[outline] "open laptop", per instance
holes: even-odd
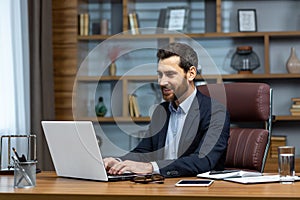
[[[113,181],[130,180],[135,174],[107,175],[103,162],[100,150],[92,122],[88,121],[41,121],[46,139],[57,175],[63,177],[76,178],[100,181]]]

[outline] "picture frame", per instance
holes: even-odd
[[[238,9],[238,31],[241,32],[256,32],[257,30],[257,23],[256,10],[254,9]]]
[[[188,30],[189,7],[168,7],[166,11],[166,17],[165,26],[168,30],[169,31],[174,31],[187,32]]]

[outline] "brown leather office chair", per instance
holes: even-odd
[[[225,164],[225,168],[232,169],[239,169],[263,172],[270,144],[271,136],[272,110],[272,90],[268,84],[262,83],[242,83],[234,82],[236,83],[214,84],[202,85],[197,87],[203,94],[211,97],[223,103],[227,108],[230,114],[231,126],[230,133]]]

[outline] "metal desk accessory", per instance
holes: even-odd
[[[14,174],[14,162],[12,162],[12,157],[14,154],[12,151],[12,140],[16,140],[25,139],[27,144],[27,159],[30,160],[36,160],[36,135],[30,134],[32,135],[5,135],[1,136],[0,151],[0,175],[7,174]],[[7,148],[7,158],[4,154],[3,156],[3,152],[4,144],[6,144]],[[7,159],[7,166],[2,166],[4,165],[3,163],[4,159]],[[8,142],[6,143],[4,143],[4,141]]]

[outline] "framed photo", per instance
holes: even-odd
[[[238,31],[241,32],[255,32],[257,31],[257,27],[256,10],[254,9],[238,9]]]
[[[166,26],[169,31],[176,31],[187,32],[188,26],[187,28],[188,23],[189,13],[189,9],[186,7],[169,7],[167,8],[166,17]]]

